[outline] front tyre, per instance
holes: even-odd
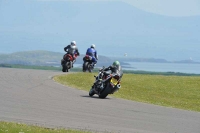
[[[92,97],[95,93],[92,87],[89,92],[89,96]]]

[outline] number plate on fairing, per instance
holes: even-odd
[[[117,85],[118,81],[117,79],[113,78],[111,79],[111,83],[113,83],[115,85]]]

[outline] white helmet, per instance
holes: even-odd
[[[93,44],[92,43],[91,48],[95,48],[95,44]]]
[[[71,44],[71,45],[75,46],[76,45],[76,41],[72,41]]]

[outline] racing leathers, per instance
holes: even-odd
[[[114,66],[110,66],[108,67],[103,69],[105,75],[107,75],[106,71],[111,70],[111,73],[115,73],[119,75],[120,77],[120,81],[123,75],[123,71],[121,67],[122,66],[116,66],[118,67]]]
[[[76,45],[69,45],[65,47],[64,46],[64,51],[68,52],[64,55],[64,57],[67,53],[68,54],[72,55],[73,59],[73,61],[72,68],[75,61],[76,61],[76,57],[75,54],[80,55],[78,49]]]
[[[98,59],[97,50],[96,50],[93,48],[88,48],[86,52],[86,55],[88,55],[92,57],[93,66],[94,65],[96,65]]]

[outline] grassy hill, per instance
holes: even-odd
[[[200,91],[199,93],[200,85],[200,81],[199,83],[200,77],[198,76],[170,76],[156,75],[142,74],[144,75],[138,74],[124,74],[121,82],[121,86],[120,90],[112,95],[112,96],[125,99],[141,102],[164,106],[177,108],[196,111],[200,112],[200,101],[199,103],[200,95]],[[76,88],[87,91],[89,92],[90,88],[92,85],[94,81],[94,79],[93,75],[97,75],[97,73],[75,73],[71,74],[54,76],[54,80],[64,85],[70,86]],[[88,79],[86,83],[84,79]]]
[[[18,52],[10,54],[1,54],[0,57],[0,63],[3,64],[14,64],[31,65],[51,65],[55,64],[57,65],[60,60],[60,59],[62,56],[62,54],[60,53],[45,51],[28,51],[24,52]]]
[[[11,64],[28,65],[47,66],[60,66],[60,62],[62,58],[65,53],[53,52],[49,51],[37,50],[38,51],[33,51],[17,52],[10,54],[0,54],[0,64]],[[106,66],[110,65],[113,61],[113,60],[105,56],[101,56],[100,54],[97,66]],[[82,64],[83,63],[83,59],[82,61],[84,55],[80,55],[77,59],[76,63],[78,64]]]

